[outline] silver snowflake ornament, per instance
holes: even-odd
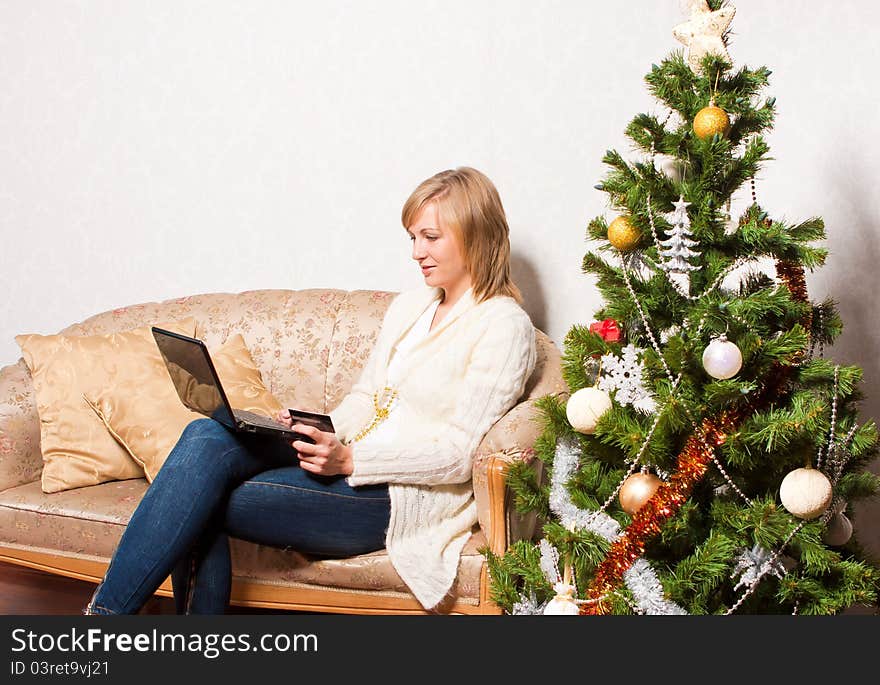
[[[513,605],[511,613],[513,615],[542,615],[547,602],[538,602],[533,592],[528,598],[521,597],[520,600]]]
[[[614,392],[614,400],[623,406],[632,405],[636,409],[645,413],[653,413],[656,409],[656,404],[645,388],[643,382],[643,366],[639,359],[642,350],[631,344],[622,349],[620,358],[610,353],[602,356],[601,360],[603,372],[597,384],[598,389],[608,392]]]
[[[781,579],[787,570],[781,560],[770,551],[756,543],[751,550],[744,550],[737,558],[732,574],[733,579],[739,575],[739,580],[733,589],[748,587],[760,580],[764,575],[771,574]]]

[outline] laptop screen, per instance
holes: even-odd
[[[222,396],[214,370],[205,347],[197,340],[154,329],[154,336],[178,395],[182,403],[191,410],[217,420],[230,427],[235,427],[235,422]]]

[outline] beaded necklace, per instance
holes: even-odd
[[[397,397],[397,390],[386,385],[381,391],[375,392],[373,396],[374,416],[370,423],[356,434],[351,440],[351,442],[356,442],[361,440],[387,418],[390,412],[390,409]]]
[[[391,385],[386,385],[383,389],[374,393],[373,398],[374,415],[371,421],[350,440],[351,443],[358,442],[375,429],[388,418],[392,407],[398,396],[398,390]],[[435,300],[423,313],[414,325],[409,337],[415,332],[416,336],[415,340],[410,339],[410,344],[401,343],[395,355],[402,353],[406,354],[411,346],[430,333],[430,327],[440,302]],[[392,361],[388,376],[392,384],[399,374],[393,372],[394,361]]]

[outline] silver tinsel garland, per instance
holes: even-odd
[[[545,538],[540,541],[539,546],[541,556],[540,567],[546,579],[553,585],[559,583],[562,579],[559,572],[559,556],[558,552],[548,540]]]
[[[555,452],[549,501],[550,508],[559,518],[561,524],[570,530],[587,529],[609,540],[616,538],[620,531],[619,524],[602,512],[579,509],[571,500],[566,485],[578,466],[580,455],[577,445],[571,441],[560,439]]]
[[[576,470],[581,458],[577,444],[571,440],[559,439],[555,453],[549,502],[551,510],[558,516],[561,523],[570,530],[587,529],[610,541],[614,541],[620,534],[620,526],[616,521],[601,510],[594,511],[579,509],[571,500],[566,485]],[[624,580],[634,597],[637,609],[640,613],[652,615],[686,615],[686,611],[674,603],[665,599],[662,587],[655,573],[646,560],[640,557],[624,575]],[[555,549],[545,557],[545,546],[553,548],[547,540],[542,540],[542,570],[546,559],[559,558]]]
[[[662,586],[653,570],[644,558],[639,558],[634,563],[624,574],[624,582],[633,594],[637,607],[643,613],[649,615],[687,615],[686,611],[676,604],[665,599]]]

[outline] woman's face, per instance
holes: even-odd
[[[471,284],[469,276],[454,231],[440,223],[437,202],[429,202],[423,207],[407,230],[413,243],[412,258],[418,262],[427,285],[442,288],[448,294],[458,298]]]

